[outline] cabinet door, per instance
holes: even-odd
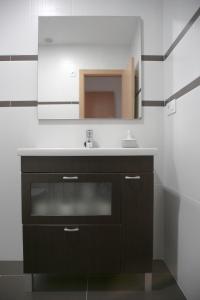
[[[23,219],[23,224],[113,224],[120,223],[120,176],[117,174],[108,173],[104,174],[88,173],[66,173],[55,173],[27,173],[22,175],[22,197]]]
[[[91,236],[89,247],[90,259],[90,268],[89,273],[92,274],[104,273],[105,274],[116,274],[121,272],[121,225],[101,225],[99,226],[90,226]]]
[[[123,272],[151,272],[152,266],[153,233],[153,173],[147,173],[145,174],[122,174],[122,212],[123,252],[122,256]]]
[[[110,273],[116,273],[120,272],[121,252],[120,246],[121,242],[121,225],[110,225],[106,226],[96,225],[93,226],[87,225],[82,226],[68,225],[66,226],[24,226],[23,234],[24,246],[24,269],[25,273],[53,273],[60,272],[68,274],[81,274]]]
[[[57,226],[53,227],[47,226],[46,227],[42,226],[23,226],[23,241],[24,263],[24,273],[41,273],[56,272],[63,271],[64,267],[63,260],[65,258],[64,239],[64,233],[63,228]]]

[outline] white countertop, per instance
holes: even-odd
[[[151,156],[156,154],[158,149],[154,148],[90,148],[92,149],[84,148],[38,148],[34,147],[36,148],[20,148],[16,151],[19,156]]]

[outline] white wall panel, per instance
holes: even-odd
[[[198,8],[199,8],[200,4],[199,0],[164,0],[164,32],[163,36],[164,50],[163,48],[164,52],[165,53],[189,21]]]
[[[164,224],[165,241],[164,245],[165,261],[172,272],[188,300],[198,300],[200,293],[199,284],[200,264],[200,244],[198,236],[200,225],[200,199],[199,192],[200,144],[199,132],[200,124],[199,114],[200,108],[199,100],[200,88],[199,86],[177,100],[176,103],[176,113],[168,117],[166,107],[164,110],[164,214],[165,226]],[[200,42],[200,20],[198,19],[192,26],[167,59],[164,64],[165,99],[189,83],[200,75],[200,60],[199,56]],[[200,5],[200,1],[170,0],[164,0],[164,39],[165,49],[170,46],[173,41],[184,27]]]
[[[37,61],[7,61],[5,62],[0,62],[0,100],[16,100],[14,101],[21,100],[37,100]]]
[[[170,55],[164,63],[165,65],[165,98],[167,98],[177,91],[182,88],[200,75],[200,61],[199,57],[200,45],[200,17],[192,26],[188,32],[178,44]]]
[[[143,64],[143,88],[144,86],[143,99],[146,100],[164,100],[163,95],[163,63],[159,61],[144,61]]]

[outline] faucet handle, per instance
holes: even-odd
[[[86,135],[87,139],[92,140],[93,138],[93,130],[91,129],[87,129],[86,131]]]

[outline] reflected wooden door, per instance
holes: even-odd
[[[96,91],[94,92],[85,92],[85,117],[88,118],[115,118],[115,99],[114,94],[113,92],[101,91]]]
[[[127,68],[123,71],[122,82],[122,97],[121,106],[122,118],[125,119],[133,119],[133,118],[135,114],[134,110],[135,104],[134,106],[135,98],[135,83],[134,60],[132,56],[130,60],[129,60]]]

